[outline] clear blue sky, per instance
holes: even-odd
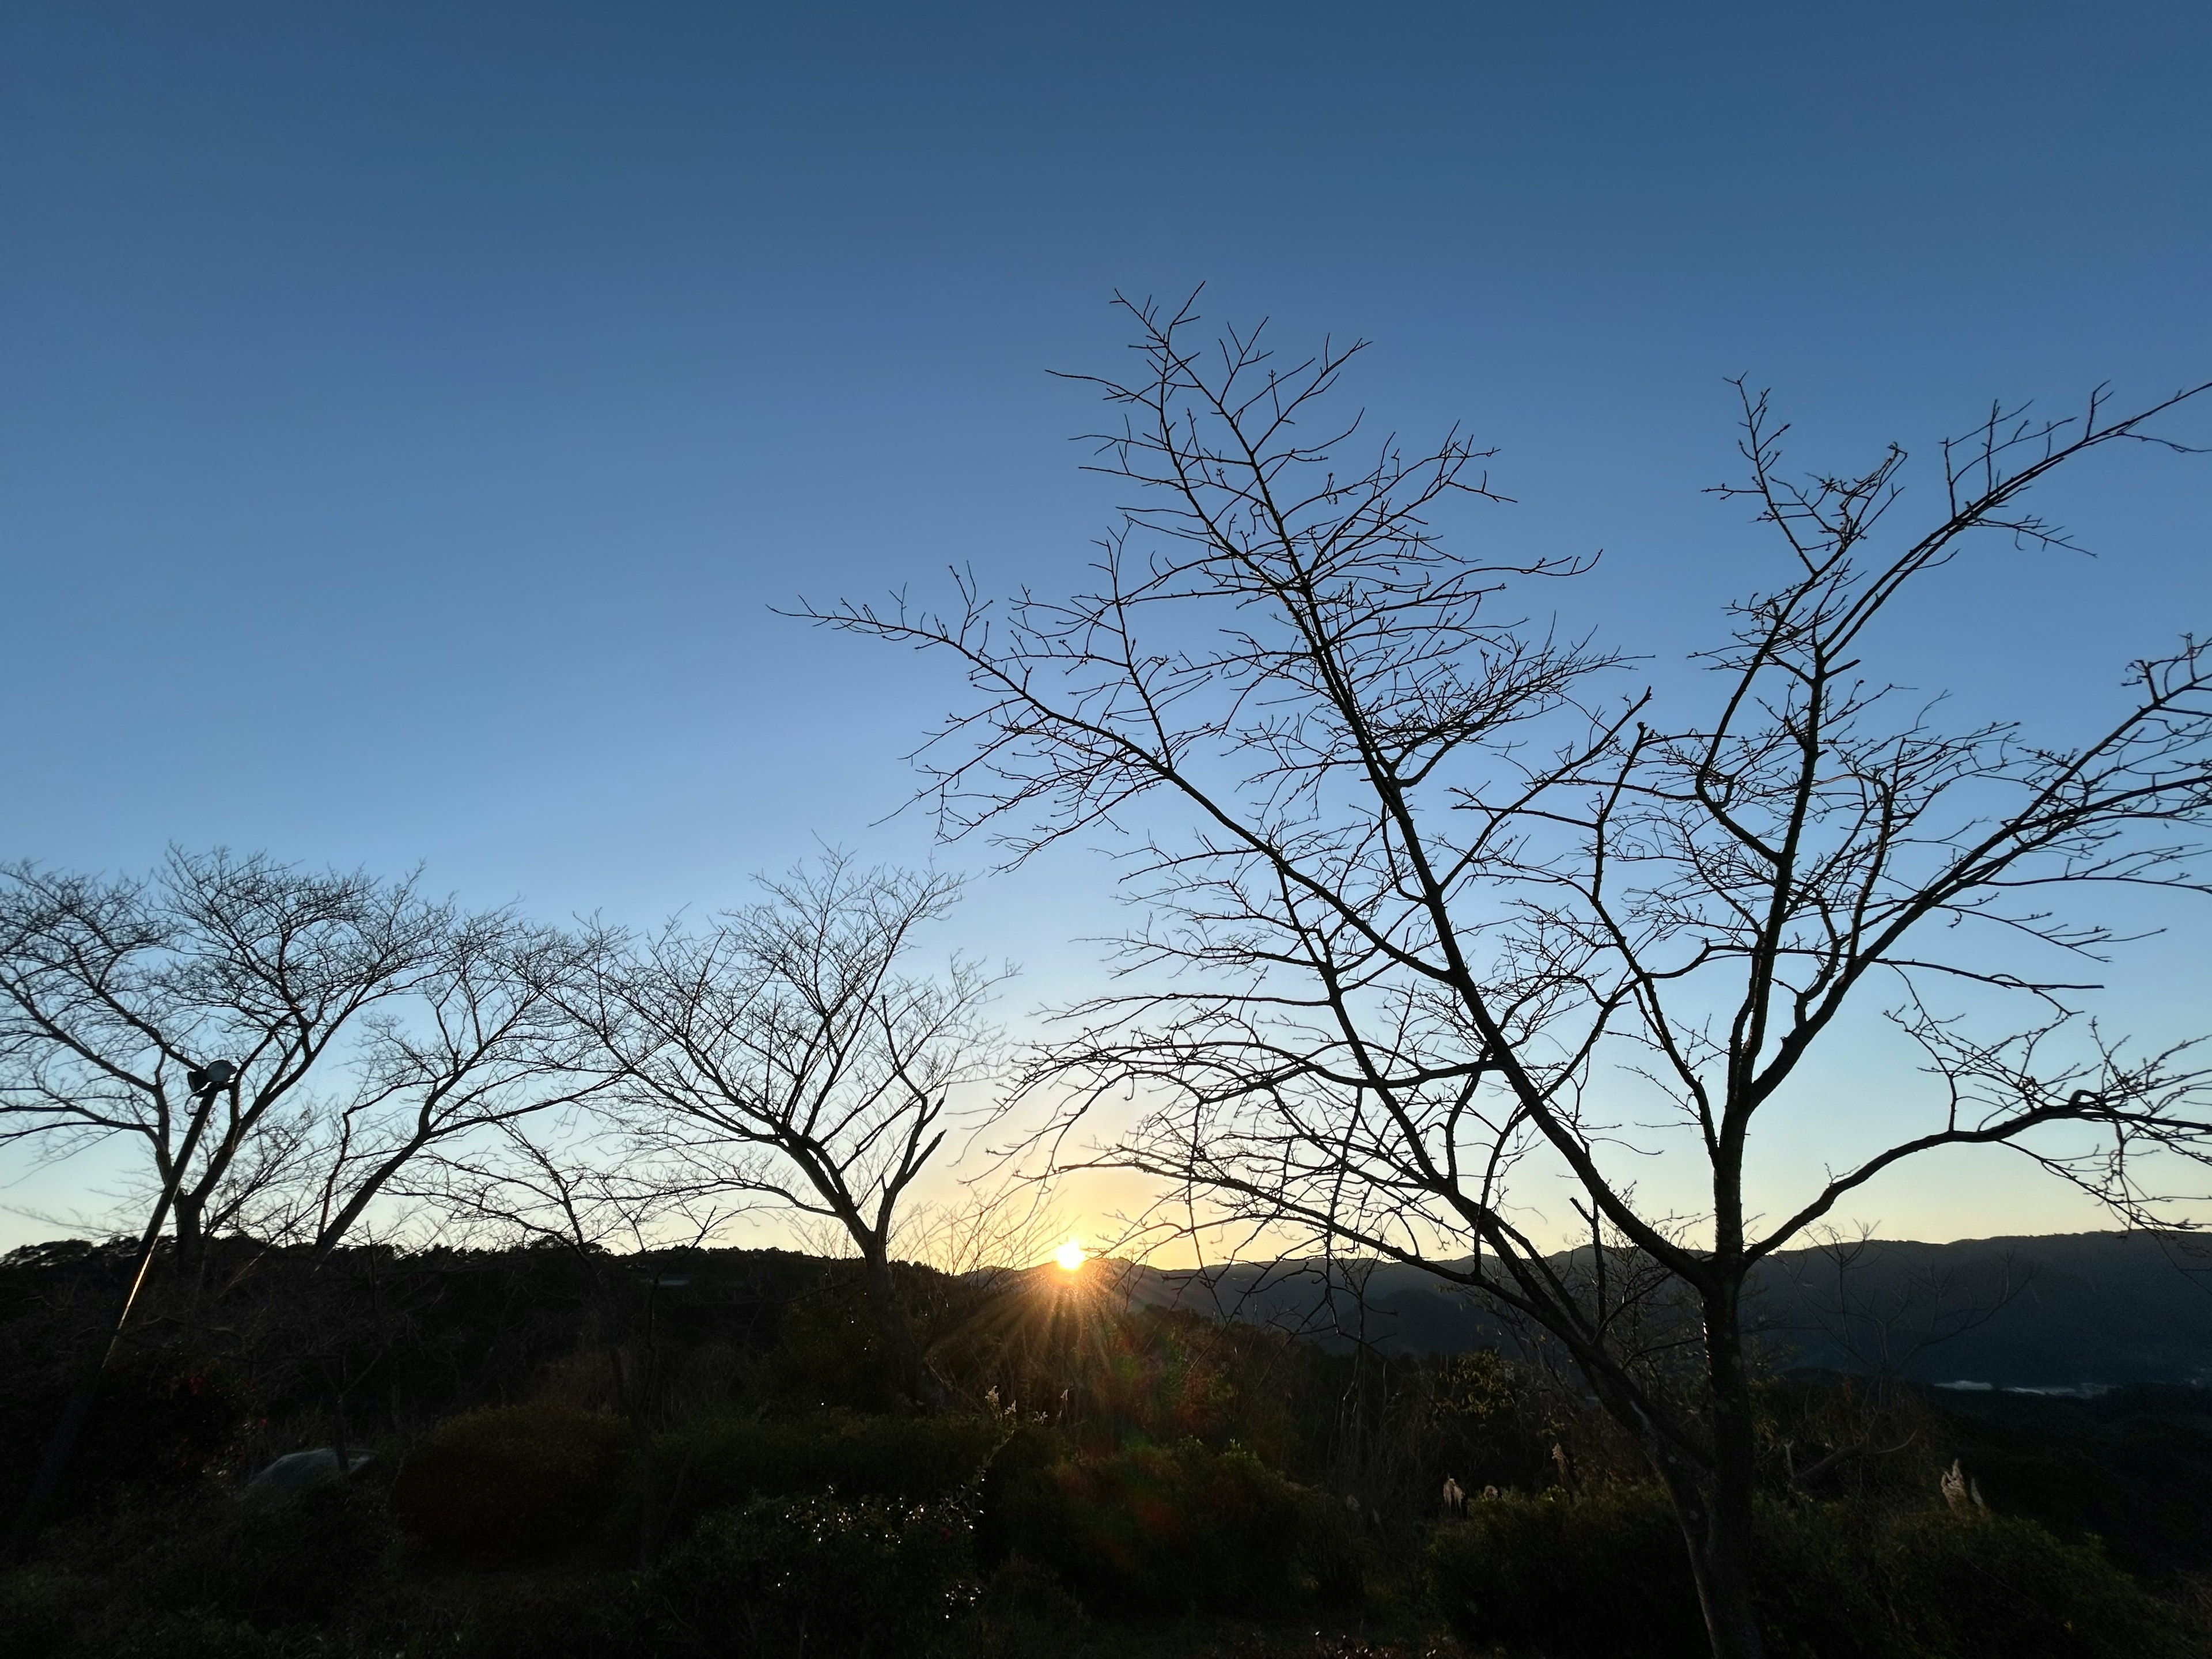
[[[933,583],[949,562],[1050,586],[1081,559],[1110,497],[1073,470],[1091,405],[1044,371],[1117,362],[1109,292],[1207,289],[1210,314],[1377,341],[1357,392],[1381,420],[1419,434],[1457,419],[1504,449],[1493,477],[1522,503],[1486,527],[1552,550],[1607,549],[1607,572],[1570,602],[1621,643],[1676,661],[1751,568],[1743,512],[1698,494],[1731,472],[1729,374],[1774,386],[1807,465],[1860,463],[1892,437],[1923,452],[1996,396],[2071,402],[2100,380],[2140,397],[2212,375],[2212,11],[2198,5],[1374,5],[69,4],[28,0],[0,15],[0,851],[80,867],[143,867],[171,841],[393,869],[416,862],[468,897],[634,917],[734,897],[747,872],[804,854],[816,836],[906,856],[927,850],[920,825],[872,828],[904,787],[896,761],[951,690],[914,662],[777,620],[771,605]],[[2000,592],[1929,621],[1970,706],[2086,720],[2129,656],[2212,623],[2208,465],[2122,456],[2056,501],[2104,556],[2030,563]],[[1075,861],[986,890],[970,915],[979,942],[1031,963],[1036,995],[1079,976],[1098,870]],[[2212,1005],[2212,981],[2183,940],[2158,960],[2167,1012]]]

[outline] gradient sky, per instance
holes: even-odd
[[[925,825],[879,822],[905,787],[897,760],[952,692],[926,665],[779,621],[771,605],[937,584],[948,562],[973,562],[989,585],[1064,583],[1114,500],[1075,470],[1093,404],[1044,371],[1118,365],[1112,290],[1176,295],[1204,280],[1207,315],[1376,341],[1354,391],[1382,422],[1421,435],[1456,419],[1502,449],[1486,533],[1607,561],[1564,608],[1664,665],[1710,636],[1714,603],[1755,570],[1744,511],[1698,493],[1732,473],[1729,374],[1773,386],[1806,467],[1863,465],[1893,437],[1923,453],[1997,396],[2071,405],[2100,380],[2142,399],[2212,375],[2212,12],[2200,5],[1269,5],[88,4],[27,0],[0,20],[0,854],[82,867],[143,868],[172,841],[397,871],[416,862],[469,899],[637,919],[738,897],[747,874],[831,839],[894,857],[928,856]],[[1920,626],[1970,712],[2021,712],[2071,733],[2106,707],[2126,659],[2212,623],[2209,465],[2132,454],[2099,462],[2050,502],[2102,556],[2021,560],[1995,592],[1958,586]],[[1027,965],[1024,1003],[1081,982],[1104,872],[1075,857],[981,887],[963,936]],[[1893,1233],[1934,1237],[2094,1224],[2093,1213],[1985,1159],[1899,1179],[1869,1210]],[[2121,984],[2161,1030],[2212,1006],[2204,917],[2187,918]]]

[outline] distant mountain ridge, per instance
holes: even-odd
[[[1756,1278],[1755,1311],[1763,1351],[1775,1365],[1859,1372],[1889,1367],[1916,1382],[2069,1391],[2146,1382],[2212,1385],[2212,1243],[2191,1236],[2137,1232],[2004,1237],[1939,1243],[1874,1240],[1856,1248],[1847,1269],[1819,1248],[1778,1253]],[[1515,1345],[1511,1330],[1475,1297],[1413,1267],[1378,1263],[1368,1275],[1363,1309],[1341,1269],[1326,1275],[1317,1261],[1233,1265],[1208,1272],[1128,1267],[1124,1286],[1135,1301],[1269,1323],[1334,1345],[1364,1337],[1383,1353],[1447,1352]]]

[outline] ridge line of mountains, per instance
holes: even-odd
[[[2101,1232],[1924,1243],[1875,1239],[1848,1247],[1848,1265],[1820,1246],[1777,1253],[1754,1275],[1751,1312],[1765,1358],[1778,1368],[1865,1373],[1880,1368],[1934,1386],[2082,1395],[2142,1382],[2212,1387],[2212,1240],[2193,1233]],[[1185,1308],[1278,1327],[1334,1346],[1364,1339],[1385,1355],[1516,1348],[1514,1331],[1476,1296],[1415,1268],[1392,1263],[1328,1264],[1316,1259],[1183,1270],[1118,1262],[1121,1288],[1139,1304]],[[1587,1248],[1553,1258],[1563,1267],[1588,1258]],[[1364,1297],[1353,1294],[1353,1279],[1364,1274]]]

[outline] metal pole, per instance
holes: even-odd
[[[142,1237],[133,1276],[106,1342],[73,1392],[11,1531],[6,1553],[12,1557],[21,1556],[36,1539],[76,1448],[76,1444],[96,1396],[100,1380],[117,1350],[133,1306],[147,1279],[159,1239],[217,1095],[236,1074],[229,1061],[216,1060],[187,1073],[197,1103],[187,1135]]]

